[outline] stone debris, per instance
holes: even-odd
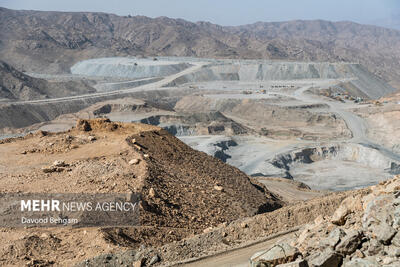
[[[68,167],[69,165],[70,164],[66,164],[65,161],[57,160],[55,161],[54,161],[52,165],[55,167]]]
[[[355,252],[362,241],[363,233],[359,231],[355,230],[351,230],[347,232],[346,232],[344,236],[341,240],[339,244],[334,249],[342,255],[350,255]]]
[[[150,266],[155,264],[160,261],[160,258],[158,254],[157,254],[153,256],[150,260],[148,265]]]
[[[328,248],[321,252],[318,252],[312,255],[311,258],[314,257],[314,258],[310,260],[310,264],[311,266],[320,267],[334,267],[339,266],[342,261],[342,257],[332,249]]]
[[[222,191],[225,189],[221,186],[216,185],[215,184],[214,189],[218,191]]]
[[[81,131],[91,131],[92,129],[90,123],[86,120],[78,120],[77,123],[76,128]]]
[[[42,170],[45,173],[51,173],[58,172],[69,171],[72,169],[68,168],[71,166],[68,164],[64,162],[66,161],[59,160],[55,160],[52,165],[47,167],[43,167]]]
[[[252,267],[261,266],[275,266],[281,264],[288,263],[296,260],[298,256],[302,256],[298,249],[286,243],[282,243],[274,246],[268,250],[259,252],[252,256],[251,262],[257,264],[252,264]]]
[[[298,251],[298,256],[302,257],[308,266],[324,266],[328,267],[347,266],[400,266],[400,175],[393,179],[383,182],[369,190],[361,191],[344,199],[331,218],[317,218],[313,224],[306,225],[300,235],[289,243],[294,247],[290,251]],[[276,261],[271,260],[279,257],[278,251],[271,256],[272,252],[277,250],[276,246],[260,254],[256,254],[251,258],[252,266],[263,266],[256,264],[269,263],[265,266],[276,266]],[[294,261],[282,266],[301,266]]]
[[[205,229],[204,228],[203,233],[208,233],[212,232],[213,228],[214,227],[209,227]]]
[[[248,228],[248,223],[246,222],[242,222],[240,225],[241,228]]]
[[[129,165],[135,165],[139,164],[140,160],[138,159],[133,159],[129,161]]]
[[[51,167],[46,167],[42,168],[42,171],[45,173],[63,172],[66,169],[61,167],[49,166]]]
[[[149,197],[152,198],[156,197],[156,193],[154,189],[155,188],[150,188],[149,193]]]
[[[134,142],[133,147],[139,151],[143,150],[142,149],[142,147],[141,147],[135,143]]]

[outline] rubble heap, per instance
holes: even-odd
[[[400,266],[400,175],[393,179],[359,192],[346,198],[331,217],[318,216],[312,224],[305,225],[303,230],[292,242],[280,243],[266,251],[255,254],[252,258],[253,266],[327,266],[331,267],[342,266]],[[292,256],[297,256],[294,262]]]

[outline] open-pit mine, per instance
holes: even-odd
[[[139,122],[162,127],[196,150],[202,151],[238,168],[261,182],[267,177],[282,177],[302,182],[316,190],[347,190],[369,186],[400,172],[400,162],[399,143],[387,141],[395,125],[386,125],[380,128],[370,123],[368,111],[382,105],[390,109],[396,109],[399,103],[388,100],[382,102],[378,99],[394,93],[395,89],[356,63],[292,62],[256,60],[224,60],[170,57],[130,58],[103,58],[81,61],[72,66],[70,75],[51,75],[28,73],[31,77],[56,82],[76,82],[89,84],[97,91],[77,95],[25,100],[3,100],[0,107],[3,138],[22,135],[34,130],[53,131],[64,131],[70,129],[78,118],[107,118],[116,122]]]
[[[291,13],[284,1],[257,1],[257,5],[241,3],[243,10],[237,10],[240,1],[94,1],[38,1],[2,1],[0,9],[0,240],[0,266],[149,267],[399,267],[400,260],[400,28],[387,28],[350,22],[361,17],[353,1],[290,1]],[[297,14],[312,12],[314,17],[346,19],[346,21],[306,20],[263,22],[237,26],[224,26],[202,21],[192,22],[177,18],[141,16],[140,5],[155,14],[205,18],[239,22],[256,19],[255,8],[264,19],[293,17]],[[1,6],[33,8],[78,10],[83,7],[106,11],[110,9],[120,13],[13,10]],[[375,1],[376,8],[368,12],[369,1],[361,1],[363,15],[396,10],[385,1]]]
[[[355,214],[361,210],[346,205],[370,192],[366,187],[375,185],[400,173],[399,124],[396,118],[400,111],[399,98],[395,89],[359,64],[350,63],[298,62],[255,60],[225,60],[172,57],[109,57],[81,61],[72,66],[70,74],[23,73],[2,62],[3,82],[11,89],[3,94],[0,104],[0,155],[0,175],[3,193],[21,192],[44,193],[140,193],[140,226],[120,227],[2,229],[0,236],[7,241],[0,249],[4,265],[38,264],[49,265],[56,263],[79,266],[143,266],[158,265],[173,266],[185,264],[189,266],[246,266],[249,261],[255,266],[276,257],[271,266],[293,260],[300,254],[310,262],[318,261],[340,263],[345,256],[312,248],[312,231],[305,227],[315,219],[319,228],[327,225],[326,216],[343,211]],[[270,252],[276,250],[275,242],[285,251],[284,256]],[[303,235],[311,241],[302,247]],[[315,264],[311,266],[340,266]],[[372,248],[369,242],[364,251]],[[362,228],[366,236],[369,228]],[[289,244],[296,244],[295,251]],[[292,251],[294,256],[285,256]]]

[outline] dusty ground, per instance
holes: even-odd
[[[305,184],[297,181],[291,180],[284,178],[257,177],[257,181],[265,185],[269,191],[279,196],[287,203],[303,201],[315,198],[320,197],[329,193],[328,191],[320,191],[312,190]]]
[[[80,193],[110,192],[127,193],[134,192],[142,194],[141,226],[128,228],[86,229],[3,229],[1,234],[5,241],[0,248],[3,265],[19,265],[47,261],[62,265],[68,265],[94,255],[112,251],[117,247],[136,248],[141,245],[156,246],[179,240],[197,233],[201,233],[205,228],[231,222],[237,219],[276,209],[285,203],[237,169],[203,153],[195,151],[160,128],[142,124],[127,124],[115,123],[102,119],[91,121],[80,120],[76,128],[64,133],[48,133],[40,131],[22,138],[2,140],[0,144],[0,153],[8,156],[0,158],[0,180],[3,185],[1,192],[25,192]],[[51,168],[55,160],[64,161],[67,166],[59,171],[43,171]],[[133,165],[129,163],[133,159],[137,159],[139,163]],[[72,260],[71,255],[77,255]]]
[[[398,119],[400,116],[400,94],[394,94],[379,100],[384,105],[371,105],[370,107],[366,108],[357,109],[356,112],[361,116],[366,119],[369,127],[368,130],[368,136],[373,139],[380,143],[385,145],[392,150],[398,153],[400,152],[400,122]]]

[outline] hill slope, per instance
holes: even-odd
[[[46,98],[46,92],[44,91],[47,86],[47,82],[45,80],[37,79],[33,78],[18,71],[9,65],[4,62],[0,61],[0,98],[15,99],[31,99]]]
[[[31,77],[17,70],[3,61],[0,61],[0,99],[4,98],[12,100],[27,100],[42,99],[50,97],[59,97],[86,93],[95,92],[95,89],[82,82],[68,81],[70,82],[49,82],[45,80]]]
[[[143,55],[191,56],[204,57],[285,59],[296,60],[359,62],[374,73],[395,85],[400,85],[400,71],[397,67],[400,57],[400,31],[348,22],[308,21],[296,21],[273,23],[259,23],[236,27],[224,27],[204,22],[193,23],[179,19],[172,19],[161,17],[154,19],[142,16],[122,17],[111,14],[82,12],[78,13],[58,12],[18,11],[0,8],[0,57],[20,67],[39,72],[56,72],[69,71],[69,67],[78,61],[87,58],[110,56]]]
[[[0,142],[0,153],[8,156],[0,158],[0,181],[8,185],[2,188],[1,192],[20,192],[119,193],[135,192],[141,194],[142,206],[140,217],[141,227],[124,229],[124,236],[113,229],[105,230],[107,238],[129,246],[135,246],[139,243],[158,244],[179,239],[191,234],[201,232],[208,227],[276,209],[282,206],[283,202],[269,192],[266,188],[254,181],[241,171],[201,152],[192,149],[166,131],[156,127],[143,124],[134,124],[114,123],[104,119],[79,121],[77,128],[65,133],[52,134],[40,132],[20,139]],[[63,160],[69,167],[58,172],[45,171],[56,160]],[[166,234],[172,229],[177,229],[173,234]],[[138,162],[130,163],[134,159]]]

